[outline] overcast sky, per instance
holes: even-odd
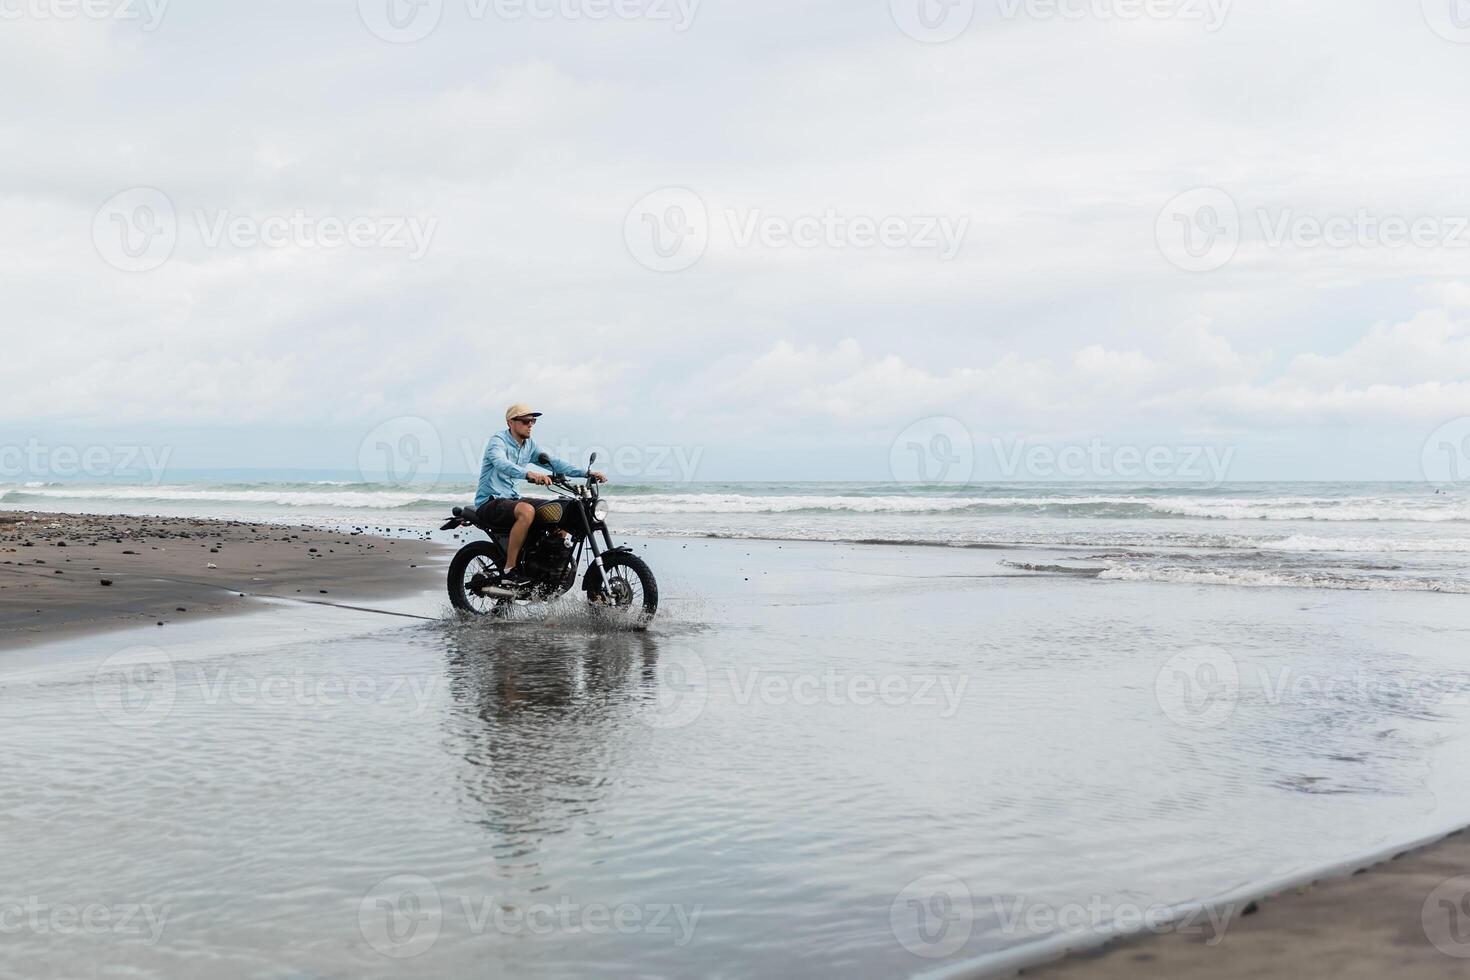
[[[1231,478],[1417,478],[1426,440],[1470,412],[1470,139],[1461,108],[1470,80],[1470,12],[1447,0],[890,0],[261,0],[248,4],[112,0],[0,0],[0,188],[4,353],[0,361],[0,443],[169,446],[174,466],[354,468],[371,433],[430,430],[445,471],[465,471],[512,399],[547,412],[538,435],[552,445],[683,452],[704,479],[886,478],[904,433],[967,435],[979,477],[994,477],[997,446],[1211,447],[1232,450]]]

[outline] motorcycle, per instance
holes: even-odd
[[[500,586],[510,532],[481,523],[476,506],[455,507],[441,531],[472,527],[484,532],[489,538],[468,543],[453,557],[448,574],[448,592],[452,605],[462,612],[479,616],[503,616],[517,603],[549,602],[568,593],[577,583],[581,569],[581,587],[590,605],[599,612],[621,616],[636,625],[646,625],[657,612],[658,587],[650,567],[627,547],[614,547],[607,524],[609,505],[590,476],[579,486],[555,475],[549,488],[563,499],[540,503],[516,565],[532,581],[528,593]],[[542,453],[537,463],[549,468],[550,458]],[[589,470],[598,457],[593,453],[588,465]]]

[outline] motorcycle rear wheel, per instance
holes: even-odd
[[[503,598],[479,595],[475,586],[486,584],[499,577],[505,558],[504,552],[492,541],[477,541],[465,546],[453,557],[448,574],[448,594],[454,608],[471,614],[483,616],[502,614],[509,601]]]

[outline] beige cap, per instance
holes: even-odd
[[[525,403],[517,403],[512,405],[507,409],[505,418],[508,424],[513,418],[526,417],[539,417],[543,414],[532,410],[531,406]]]

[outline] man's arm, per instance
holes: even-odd
[[[512,480],[527,480],[528,473],[527,469],[512,460],[503,441],[497,437],[492,437],[487,446],[483,465]]]
[[[565,478],[584,478],[588,475],[586,471],[576,467],[565,461],[547,454],[549,461],[549,467],[555,475]],[[532,444],[532,459],[539,459],[542,454],[539,445],[535,444],[533,439]]]

